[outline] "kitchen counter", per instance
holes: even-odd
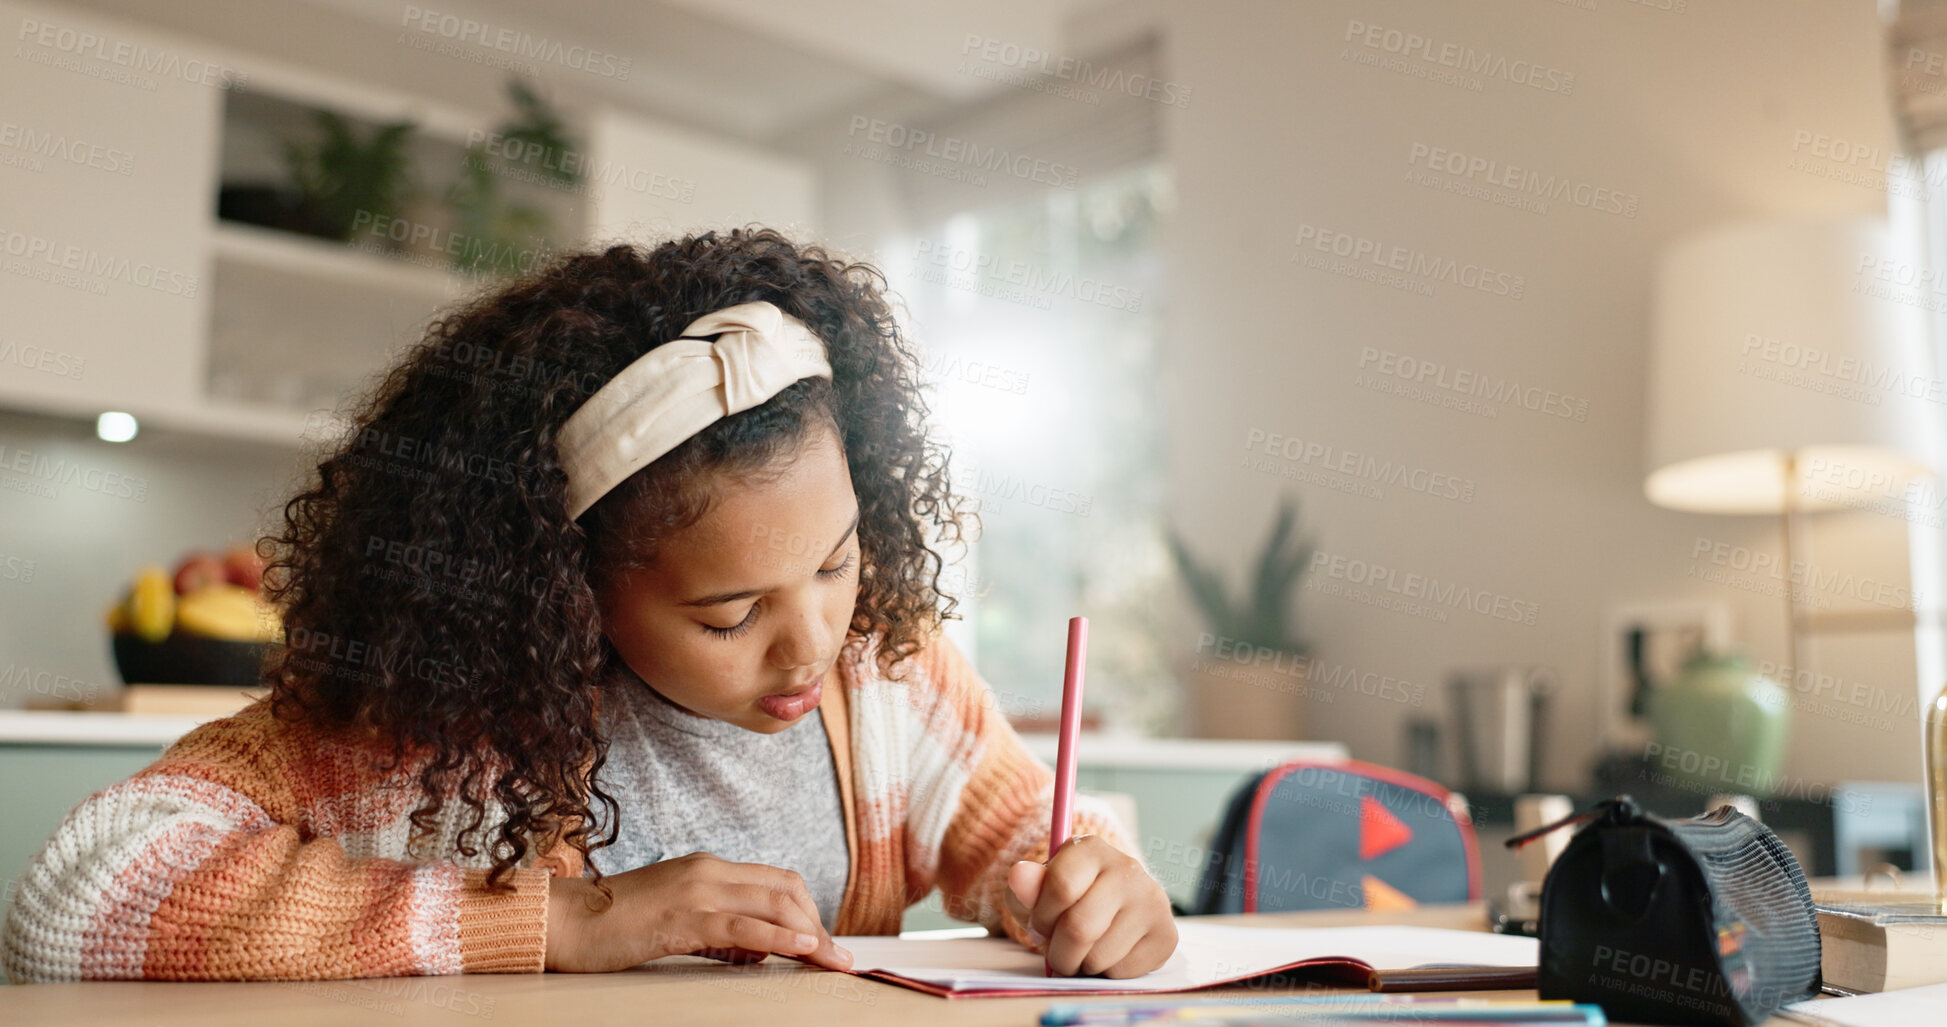
[[[1348,758],[1344,745],[1334,742],[1159,738],[1083,734],[1078,755],[1079,763],[1093,767],[1159,770],[1230,771],[1261,771],[1291,759],[1333,761]],[[0,745],[42,745],[164,748],[194,727],[216,717],[204,715],[173,715],[70,711],[0,710]],[[1022,741],[1037,758],[1053,764],[1058,742],[1055,734],[1025,734]]]
[[[1161,770],[1226,771],[1263,771],[1289,760],[1340,761],[1349,757],[1342,743],[1332,742],[1162,738],[1084,734],[1079,739],[1078,764],[1092,767]],[[1029,752],[1052,766],[1057,756],[1058,736],[1054,734],[1027,734],[1020,736]]]
[[[1348,757],[1344,745],[1330,742],[1152,738],[1084,734],[1078,752],[1079,788],[1116,797],[1124,810],[1132,813],[1146,860],[1175,899],[1188,902],[1209,836],[1230,795],[1247,779],[1288,760],[1338,761]],[[14,829],[0,835],[0,881],[17,876],[70,809],[92,793],[138,772],[181,736],[214,716],[95,712],[0,710],[0,815]],[[937,895],[908,913],[908,928],[947,926],[950,922],[937,913]],[[1031,754],[1052,765],[1058,739],[1052,734],[1027,734],[1022,737]]]
[[[159,750],[166,747],[194,727],[216,717],[105,712],[19,710],[0,710],[0,745],[70,746],[126,748],[137,747]]]

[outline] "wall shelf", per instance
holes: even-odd
[[[213,232],[212,287],[206,390],[212,406],[283,408],[301,423],[311,410],[337,408],[345,398],[364,390],[405,348],[419,341],[431,317],[476,287],[475,281],[451,272],[275,230],[222,222]]]
[[[362,251],[354,246],[236,222],[218,222],[211,237],[215,259],[358,290],[389,294],[442,305],[468,293],[477,283],[463,275],[387,254]]]
[[[88,274],[63,282],[0,275],[0,307],[9,314],[0,341],[49,350],[76,373],[13,375],[0,379],[0,406],[80,420],[123,409],[154,429],[301,450],[335,438],[331,415],[368,390],[439,312],[495,286],[499,278],[456,271],[448,251],[486,249],[519,265],[590,238],[639,237],[753,221],[810,226],[815,178],[801,162],[683,130],[606,105],[561,112],[590,180],[568,188],[522,165],[498,168],[496,232],[463,237],[465,219],[444,198],[465,175],[469,140],[484,137],[511,112],[502,75],[477,76],[478,107],[461,107],[347,75],[313,71],[271,57],[168,36],[141,25],[77,14],[74,24],[163,51],[200,53],[248,76],[247,90],[171,89],[135,95],[112,81],[77,82],[66,70],[26,60],[0,65],[0,93],[26,104],[8,116],[112,142],[143,157],[126,179],[0,172],[21,212],[9,228],[149,270],[155,284]],[[277,196],[289,191],[288,146],[316,136],[315,110],[339,111],[363,132],[402,119],[418,126],[407,147],[415,181],[398,214],[420,237],[392,253],[383,234],[357,230],[349,244],[218,216],[222,198],[254,197],[275,222]]]

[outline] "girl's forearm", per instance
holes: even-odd
[[[314,837],[273,819],[258,802],[234,789],[197,776],[150,772],[96,794],[70,814],[21,880],[0,939],[9,976],[16,982],[77,979],[290,980],[476,972],[539,971],[545,939],[547,869],[520,869],[511,876],[512,892],[489,892],[482,872],[447,863],[349,857],[335,838]]]

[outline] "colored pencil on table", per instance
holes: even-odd
[[[1119,1025],[1184,1021],[1262,1020],[1300,1023],[1333,1020],[1373,1023],[1401,1020],[1429,1023],[1465,1023],[1475,1027],[1491,1023],[1563,1023],[1602,1027],[1607,1021],[1599,1007],[1560,1000],[1520,1000],[1382,995],[1350,993],[1320,996],[1252,999],[1222,998],[1179,1001],[1052,1005],[1039,1021],[1047,1027],[1062,1027]]]

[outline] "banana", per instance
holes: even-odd
[[[179,598],[175,624],[183,631],[215,638],[245,641],[273,642],[281,633],[277,609],[261,600],[256,592],[244,587],[228,584],[214,584],[196,588]]]
[[[161,566],[150,566],[142,570],[136,577],[128,602],[127,619],[136,634],[149,642],[161,642],[168,636],[177,618],[177,602],[170,574]]]

